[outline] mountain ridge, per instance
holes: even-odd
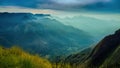
[[[91,44],[94,43],[93,38],[93,37],[84,31],[77,29],[73,27],[64,25],[60,22],[55,19],[48,18],[52,16],[51,15],[41,14],[22,13],[0,13],[0,24],[1,22],[0,29],[0,36],[1,40],[0,41],[0,45],[3,45],[7,47],[10,47],[14,45],[20,46],[22,48],[31,52],[32,53],[40,53],[40,54],[45,56],[54,55],[69,54],[67,53],[75,52],[80,48],[86,47]],[[8,42],[8,43],[6,42],[7,40]]]
[[[119,68],[120,66],[119,62],[120,58],[119,51],[120,53],[120,29],[118,30],[113,34],[107,36],[102,40],[92,49],[89,48],[82,51],[82,52],[75,54],[73,54],[67,57],[64,61],[66,63],[70,63],[73,67],[78,68]],[[77,66],[74,66],[75,65]]]

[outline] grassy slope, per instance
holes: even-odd
[[[17,47],[6,48],[0,47],[0,68],[70,68],[72,67],[68,64],[56,63],[51,63],[46,59],[40,57],[36,55],[32,55],[28,53],[24,52],[24,51]]]
[[[9,48],[4,48],[0,47],[0,68],[52,68],[52,66],[50,62],[45,59],[41,58],[36,55],[37,56],[31,55],[29,54],[16,47],[14,47],[7,49]]]

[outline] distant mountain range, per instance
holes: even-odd
[[[52,16],[48,14],[40,14],[22,13],[0,13],[0,45],[7,47],[10,47],[14,45],[21,47],[25,50],[31,53],[36,54],[41,54],[42,56],[51,57],[51,56],[66,55],[75,52],[80,51],[80,49],[82,49],[91,45],[94,43],[93,38],[89,33],[82,31],[84,30],[77,29],[73,27],[65,25],[60,22],[56,20],[51,18]]]
[[[66,58],[64,62],[66,63],[70,63],[71,65],[76,65],[76,67],[74,66],[74,68],[116,68],[120,68],[120,30],[119,30],[115,32],[116,33],[108,36],[107,36],[96,45],[93,49],[91,48],[86,49],[81,52],[80,53],[71,55]]]
[[[98,15],[98,17],[93,15],[94,16],[90,15],[90,16],[86,14],[86,17],[85,15],[70,17],[62,18],[56,17],[54,18],[62,22],[63,24],[72,26],[76,28],[80,29],[87,32],[93,36],[94,38],[95,36],[95,41],[99,42],[97,41],[99,41],[107,35],[114,32],[115,30],[119,29],[120,25],[119,21],[120,22],[118,19],[119,17],[117,19],[117,16],[115,20],[115,18],[112,19],[111,17],[111,19],[102,17]]]

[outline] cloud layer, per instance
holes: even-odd
[[[72,11],[87,10],[102,11],[115,11],[119,12],[120,10],[120,0],[18,0],[20,1],[14,0],[0,0],[0,6],[17,6],[24,7],[42,9],[46,9],[61,10],[65,11],[67,10]]]

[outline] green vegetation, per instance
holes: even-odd
[[[6,48],[0,47],[0,68],[52,68],[52,66],[50,62],[45,59],[42,58],[36,55],[34,56],[35,55],[30,55],[30,54],[25,52],[19,48],[18,47]]]
[[[56,63],[51,65],[53,66],[51,67],[56,68],[72,68],[70,64],[57,63],[56,65]]]
[[[23,51],[23,50],[18,47],[14,47],[8,48],[0,47],[0,68],[70,68],[72,67],[68,64],[56,63],[51,63],[46,59],[42,58],[37,55],[32,55]]]

